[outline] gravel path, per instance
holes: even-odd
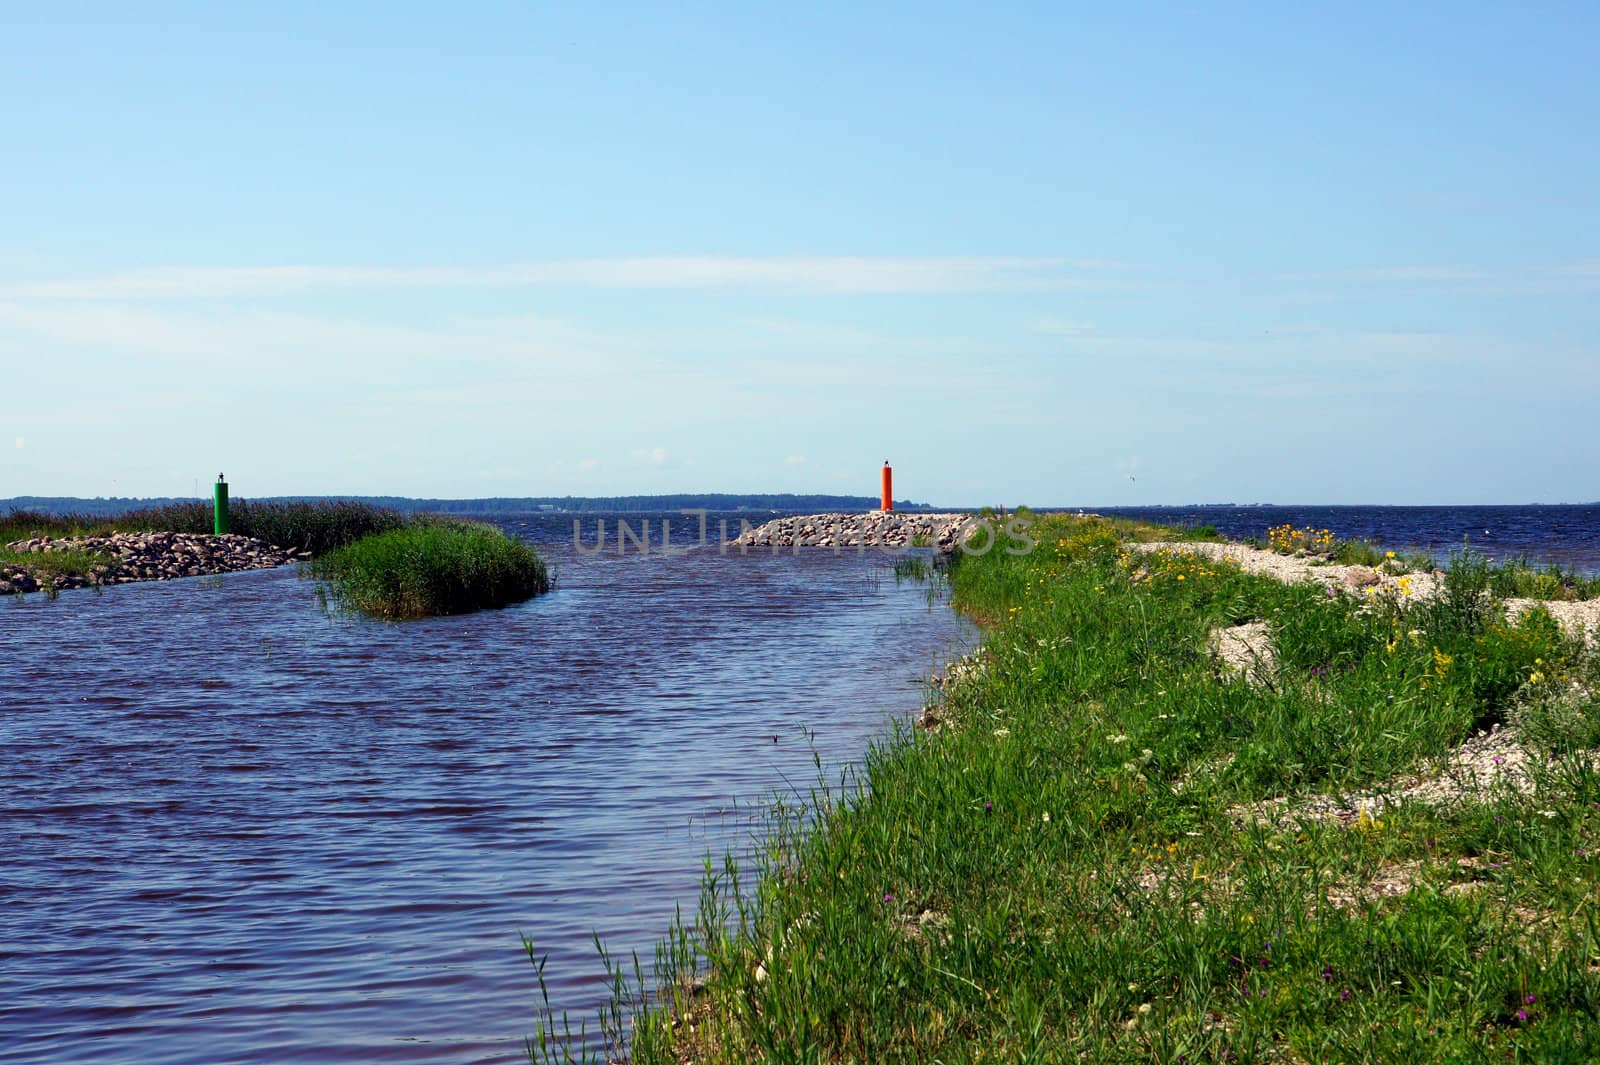
[[[1290,556],[1241,544],[1208,542],[1153,542],[1126,544],[1130,550],[1140,552],[1166,551],[1186,553],[1210,560],[1237,563],[1246,572],[1268,576],[1286,583],[1313,582],[1332,589],[1358,594],[1393,592],[1402,602],[1428,599],[1442,591],[1443,570],[1395,573],[1367,566],[1334,564],[1310,557]],[[1600,634],[1600,599],[1581,601],[1514,599],[1505,600],[1507,615],[1514,617],[1535,606],[1542,606],[1568,631],[1594,642]]]

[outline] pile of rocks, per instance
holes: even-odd
[[[947,552],[958,547],[961,528],[971,515],[956,513],[909,513],[876,511],[865,513],[834,513],[779,518],[743,532],[728,542],[731,547],[880,547],[901,548],[919,545],[933,546]]]
[[[68,551],[92,552],[106,556],[106,561],[91,565],[86,573],[51,573],[47,567],[13,563],[0,565],[0,594],[25,593],[52,587],[58,590],[150,580],[160,580],[274,567],[309,558],[308,552],[285,549],[248,537],[236,535],[215,536],[189,533],[153,532],[66,539],[43,537],[6,544],[9,551],[26,554],[45,554]]]

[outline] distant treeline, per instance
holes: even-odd
[[[701,508],[712,511],[796,511],[812,513],[877,509],[878,497],[811,494],[684,494],[601,497],[504,497],[469,499],[428,499],[382,496],[305,496],[249,497],[259,502],[301,502],[350,501],[406,512],[426,511],[431,513],[493,515],[550,511],[575,513],[662,512]],[[20,510],[52,515],[115,516],[137,509],[195,502],[192,498],[145,498],[115,497],[93,498],[21,496],[0,501],[0,514]],[[907,500],[894,502],[897,510],[930,511],[930,505]]]

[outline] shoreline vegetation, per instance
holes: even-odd
[[[10,594],[38,591],[52,597],[60,591],[122,583],[234,572],[303,561],[370,534],[400,527],[408,520],[403,515],[360,504],[265,503],[237,499],[230,509],[230,535],[214,538],[212,504],[195,502],[136,509],[113,517],[91,514],[51,514],[18,510],[0,516],[0,569]]]
[[[12,542],[0,549],[0,595],[42,592],[48,595],[79,588],[271,568],[310,558],[307,552],[280,548],[255,538],[235,535],[218,536],[170,532],[117,532],[106,535],[66,539],[39,537]]]
[[[306,574],[323,580],[325,598],[383,619],[401,619],[503,606],[549,590],[549,572],[536,550],[493,526],[430,515],[405,515],[360,503],[282,503],[238,500],[230,508],[231,535],[211,536],[212,510],[208,503],[189,503],[136,510],[111,518],[94,515],[57,515],[17,511],[0,517],[0,593],[21,595],[37,591],[53,598],[61,590],[261,569],[300,561]]]
[[[1033,524],[1031,552],[954,553],[914,571],[948,583],[953,605],[986,626],[984,645],[934,678],[924,716],[868,750],[861,765],[774,804],[753,863],[708,863],[697,917],[679,922],[659,948],[651,977],[605,957],[614,992],[594,1045],[545,1008],[528,1056],[551,1063],[626,1055],[638,1063],[1020,1061],[1592,1061],[1600,1050],[1600,662],[1592,619],[1594,586],[1553,572],[1492,566],[1464,551],[1445,564],[1339,543],[1313,529],[1251,547],[1128,521],[1056,515]]]
[[[315,559],[308,568],[311,575],[327,580],[331,599],[341,605],[387,621],[466,613],[518,603],[548,591],[552,584],[545,563],[533,548],[490,525],[442,519],[415,520],[403,527],[363,538]]]

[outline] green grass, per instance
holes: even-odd
[[[1600,709],[1590,692],[1600,687],[1595,654],[1571,640],[1540,610],[1509,623],[1492,595],[1493,570],[1469,555],[1454,560],[1440,599],[1408,608],[1383,596],[1369,605],[1313,587],[1284,586],[1180,553],[1130,559],[1117,544],[1171,533],[1098,520],[1051,517],[1035,527],[1033,554],[959,557],[948,575],[957,605],[990,625],[977,672],[945,687],[939,733],[903,729],[869,751],[861,767],[773,809],[759,862],[708,870],[698,919],[676,929],[659,954],[650,1002],[614,968],[614,987],[631,1012],[635,1062],[907,1062],[1593,1061],[1600,1052],[1600,773],[1576,752],[1600,739]],[[1404,802],[1371,821],[1260,823],[1238,812],[1247,804],[1401,781],[1484,726],[1508,720],[1527,730],[1539,753],[1532,794],[1496,793],[1451,809]],[[1267,686],[1224,678],[1208,653],[1211,630],[1251,619],[1270,624],[1281,667]],[[555,1062],[573,1048],[535,1039],[529,1056]],[[606,1026],[614,1044],[624,1028],[615,1004]]]
[[[1390,573],[1428,571],[1437,568],[1437,561],[1428,553],[1388,551],[1371,540],[1337,538],[1328,530],[1293,530],[1288,525],[1268,530],[1266,536],[1246,540],[1252,546],[1287,554],[1298,554],[1342,565],[1363,565],[1382,569]],[[1600,576],[1587,577],[1559,564],[1542,564],[1522,557],[1490,565],[1489,591],[1502,598],[1526,598],[1550,600],[1585,600],[1600,595]],[[1185,539],[1197,539],[1195,529]]]
[[[61,577],[89,576],[99,567],[112,567],[116,561],[108,552],[78,550],[56,551],[36,553],[13,551],[0,545],[0,570],[10,567],[26,570],[38,583],[46,596],[54,598]]]
[[[1600,577],[1585,577],[1570,569],[1554,564],[1548,565],[1536,563],[1526,559],[1516,559],[1497,564],[1493,570],[1491,588],[1499,596],[1555,600],[1579,600],[1593,598],[1600,593]]]
[[[312,574],[325,579],[335,601],[384,619],[459,613],[516,602],[547,590],[550,583],[545,565],[533,549],[488,525],[423,517],[409,519],[397,512],[358,503],[252,503],[238,499],[230,508],[231,532],[313,554]],[[211,504],[193,503],[138,510],[112,519],[16,512],[0,518],[0,544],[38,537],[66,538],[157,531],[211,533]],[[48,587],[55,576],[88,574],[94,566],[113,562],[107,553],[86,551],[14,552],[0,547],[0,562],[24,567]]]
[[[345,607],[386,619],[404,619],[435,615],[458,614],[515,603],[547,591],[551,584],[544,562],[532,547],[492,526],[466,522],[422,520],[397,529],[369,536],[322,556],[309,566],[312,575],[328,580],[334,599]]]
[[[1376,568],[1380,567],[1395,573],[1427,571],[1437,568],[1434,559],[1425,553],[1385,551],[1380,544],[1365,539],[1337,539],[1330,555],[1330,560],[1343,565],[1363,565]]]
[[[402,527],[407,519],[397,512],[360,503],[255,503],[236,499],[230,507],[230,531],[278,546],[321,554],[372,533]],[[112,518],[71,515],[60,516],[18,511],[0,517],[0,544],[44,536],[59,538],[110,535],[114,533],[162,531],[211,534],[213,527],[212,504],[200,502],[137,510]]]
[[[79,515],[49,515],[19,510],[0,516],[0,562],[25,567],[42,583],[61,575],[87,576],[94,566],[113,562],[107,553],[76,551],[37,553],[7,551],[5,544],[47,536],[56,539],[102,536],[128,532],[173,532],[211,534],[213,527],[212,504],[197,502],[136,510],[113,518]],[[401,528],[408,520],[397,512],[360,503],[254,503],[237,499],[230,508],[230,531],[281,547],[302,550],[317,556],[374,533]]]

